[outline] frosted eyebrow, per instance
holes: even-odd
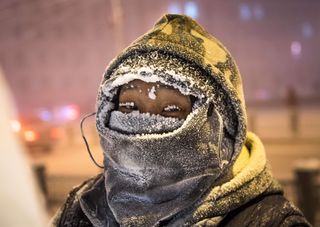
[[[128,85],[130,84],[126,84],[122,86],[121,89],[127,90],[136,88],[140,88],[140,86],[137,86],[132,84]]]
[[[121,86],[122,89],[126,89],[127,91],[127,89],[140,88],[140,86],[132,84],[125,84]],[[165,88],[169,88],[174,89],[174,88],[165,84],[156,84],[155,87],[158,88],[162,87]]]

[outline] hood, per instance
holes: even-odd
[[[145,55],[152,59],[153,54],[170,56],[185,62],[192,67],[187,70],[193,70],[200,72],[193,75],[192,81],[196,80],[199,86],[204,85],[211,88],[206,90],[206,94],[213,102],[219,111],[224,117],[225,130],[234,141],[234,146],[232,158],[230,165],[234,162],[240,152],[246,136],[246,121],[245,102],[243,97],[242,84],[240,74],[236,65],[230,54],[226,49],[218,40],[213,37],[191,18],[183,15],[165,15],[156,23],[153,29],[135,41],[111,62],[104,73],[97,99],[97,129],[101,133],[102,129],[101,125],[106,123],[101,121],[99,114],[107,108],[112,108],[112,101],[103,90],[103,86],[107,80],[109,80],[121,64],[125,64],[130,59],[138,58]]]

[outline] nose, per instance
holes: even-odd
[[[160,114],[162,113],[162,109],[160,107],[159,103],[156,101],[152,101],[146,100],[142,103],[143,104],[139,106],[139,112],[144,113],[148,113],[153,114],[155,115]]]

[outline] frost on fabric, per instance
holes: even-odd
[[[159,82],[165,85],[170,86],[180,91],[184,95],[191,95],[195,97],[197,101],[195,102],[193,110],[197,107],[202,103],[204,103],[205,98],[205,94],[195,87],[193,82],[188,80],[182,76],[177,74],[172,70],[165,70],[161,73],[157,72],[161,69],[154,69],[151,67],[141,67],[135,70],[130,67],[119,65],[115,74],[101,86],[101,89],[104,94],[105,99],[109,100],[103,108],[103,111],[99,111],[97,117],[97,122],[104,122],[105,125],[107,125],[109,121],[110,113],[113,109],[115,105],[112,101],[117,94],[118,89],[123,85],[127,84],[132,81],[137,79],[149,83],[154,83]],[[156,88],[154,85],[149,91],[148,95],[150,99],[156,99]],[[104,126],[101,125],[97,127],[102,127]],[[163,76],[157,75],[159,74]]]
[[[193,203],[199,199],[221,172],[219,168],[220,161],[218,153],[219,140],[219,120],[217,119],[213,122],[208,122],[206,117],[209,104],[205,103],[189,114],[185,120],[148,114],[141,114],[137,110],[127,114],[115,110],[110,113],[110,120],[107,126],[107,132],[102,138],[102,144],[104,152],[106,173],[105,184],[109,201],[109,205],[119,220],[126,221],[126,217],[147,217],[151,214],[156,214],[148,223],[143,222],[143,226],[153,226],[159,219],[184,208],[186,204]],[[146,127],[153,133],[147,135]],[[211,148],[208,143],[215,144]],[[128,134],[129,130],[135,134]],[[154,133],[159,130],[158,134]]]
[[[109,106],[114,105],[114,97],[117,93],[119,87],[133,80],[138,79],[148,82],[158,82],[178,89],[182,94],[196,97],[196,102],[193,106],[193,110],[202,103],[209,101],[213,104],[224,117],[225,128],[230,136],[230,140],[235,137],[239,128],[237,115],[235,113],[235,104],[226,93],[225,89],[221,86],[215,75],[209,75],[203,70],[196,65],[178,57],[173,56],[169,54],[156,51],[145,53],[133,53],[127,58],[122,59],[115,67],[107,73],[100,87],[97,103],[98,110],[97,113],[97,128],[101,135],[106,133],[105,127],[108,123],[110,112],[113,108]],[[241,143],[237,136],[236,143]],[[237,147],[237,152],[240,150]]]
[[[160,115],[152,115],[148,113],[141,113],[138,111],[134,111],[130,113],[123,113],[119,111],[112,111],[110,117],[109,124],[109,128],[116,131],[127,134],[143,134],[160,133],[164,133],[172,131],[178,128],[183,124],[184,120],[180,120],[176,118],[168,117],[164,117]]]
[[[179,90],[183,95],[192,95],[196,97],[201,99],[206,96],[199,90],[193,89],[193,82],[189,82],[187,86],[187,80],[180,75],[175,74],[173,70],[167,70],[163,73],[167,76],[163,77],[156,75],[155,70],[150,67],[142,67],[134,71],[129,67],[120,65],[116,72],[121,73],[121,76],[118,76],[115,80],[108,81],[103,85],[102,90],[107,97],[113,94],[112,90],[123,85],[128,83],[136,79],[141,80],[147,83],[154,83],[159,82],[163,84],[167,85]],[[155,88],[154,88],[148,93],[152,98],[154,93]],[[172,77],[168,77],[169,74]]]

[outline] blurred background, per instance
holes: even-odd
[[[275,176],[283,185],[287,196],[306,213],[311,222],[320,224],[319,199],[320,121],[320,1],[314,0],[225,1],[209,0],[194,1],[184,0],[164,0],[160,1],[140,0],[50,0],[0,0],[0,67],[13,95],[17,114],[11,120],[12,129],[26,148],[25,152],[33,168],[45,197],[50,215],[63,203],[69,190],[90,176],[97,174],[102,171],[93,165],[82,142],[79,126],[80,119],[87,113],[95,112],[95,100],[100,80],[106,66],[122,49],[151,28],[156,21],[165,13],[176,13],[189,15],[195,19],[226,46],[238,63],[243,79],[248,112],[249,129],[257,133],[265,144],[267,155]],[[102,156],[94,124],[94,118],[86,121],[84,129],[92,151],[98,162],[102,164]]]

